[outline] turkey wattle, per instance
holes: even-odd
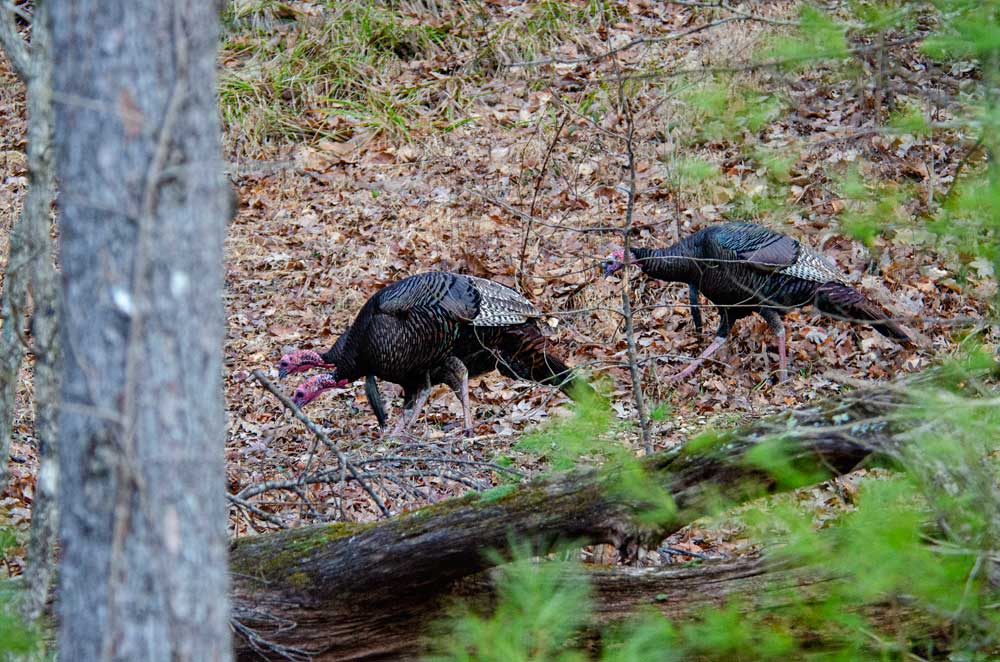
[[[296,389],[294,399],[301,407],[327,389],[341,387],[364,376],[366,397],[383,430],[387,419],[376,378],[399,384],[404,389],[404,413],[393,430],[395,436],[405,431],[423,407],[433,384],[446,384],[461,398],[466,432],[471,433],[472,418],[468,395],[468,378],[496,369],[505,375],[555,385],[571,396],[577,386],[590,390],[552,351],[537,325],[539,311],[516,290],[490,280],[447,272],[429,272],[408,277],[382,288],[366,302],[350,328],[343,333],[329,351],[321,353],[303,349],[284,355],[278,365],[279,376],[318,367],[332,370],[307,380]]]
[[[747,223],[729,223],[708,226],[670,247],[661,249],[631,248],[632,260],[647,276],[661,280],[688,283],[695,324],[699,328],[698,293],[705,295],[719,310],[720,322],[715,339],[694,362],[676,375],[675,379],[687,378],[726,341],[734,322],[755,312],[761,315],[778,337],[781,381],[787,380],[786,338],[783,316],[790,309],[811,305],[829,316],[871,326],[884,336],[910,345],[911,339],[901,327],[889,318],[883,309],[850,286],[839,270],[828,258],[796,240],[758,225]],[[623,251],[617,250],[602,264],[608,276],[623,267]]]

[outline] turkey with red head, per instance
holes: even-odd
[[[715,304],[720,314],[720,322],[715,339],[694,362],[676,375],[675,379],[685,379],[725,343],[734,322],[755,312],[761,315],[778,338],[781,381],[787,380],[786,338],[783,316],[790,309],[813,305],[820,311],[835,318],[869,325],[883,335],[905,344],[911,344],[910,337],[882,308],[851,287],[836,266],[825,256],[790,237],[752,223],[726,223],[705,227],[674,245],[663,249],[631,248],[632,262],[651,278],[667,281],[687,283],[696,327],[701,323],[698,305],[699,291]],[[618,249],[603,262],[605,276],[624,267],[624,252]]]
[[[578,388],[590,390],[551,350],[536,321],[541,313],[516,290],[491,280],[446,272],[429,272],[412,276],[383,287],[365,303],[352,325],[326,353],[300,350],[284,355],[278,364],[279,376],[317,367],[331,370],[304,381],[296,390],[292,399],[301,407],[327,389],[341,387],[364,376],[366,397],[382,429],[387,418],[376,379],[382,379],[401,385],[404,391],[404,412],[391,434],[398,435],[406,430],[424,405],[433,384],[447,384],[462,400],[466,434],[472,433],[472,418],[468,395],[468,378],[497,369],[506,376],[555,385],[572,397]]]

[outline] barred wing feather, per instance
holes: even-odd
[[[798,258],[794,263],[779,272],[805,280],[821,283],[833,282],[845,284],[849,281],[831,260],[824,255],[800,243],[800,249]]]
[[[509,326],[526,323],[529,319],[540,317],[540,311],[521,294],[512,288],[493,281],[471,276],[464,276],[478,292],[480,296],[478,313],[472,321],[474,326]]]

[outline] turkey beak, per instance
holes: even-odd
[[[278,365],[278,375],[279,379],[284,379],[289,373],[288,369],[286,367]]]
[[[601,264],[603,271],[603,276],[607,277],[616,272],[617,270],[617,266],[614,260],[610,259],[605,259]]]

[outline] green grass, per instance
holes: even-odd
[[[231,129],[237,128],[253,149],[275,140],[345,139],[358,130],[372,130],[399,136],[426,110],[426,98],[417,87],[394,82],[403,77],[405,62],[432,56],[445,36],[441,28],[428,27],[374,3],[345,2],[329,9],[329,15],[306,21],[301,25],[246,30],[230,34],[224,45],[226,70],[220,81],[220,100],[224,120]]]
[[[304,15],[292,6],[270,0],[234,4],[223,21],[226,26],[222,50],[223,71],[219,84],[221,113],[236,151],[255,156],[282,144],[348,139],[359,133],[382,135],[394,140],[407,140],[414,131],[451,130],[467,122],[468,83],[479,84],[496,75],[534,76],[533,70],[507,70],[504,65],[543,56],[580,36],[592,34],[601,22],[614,17],[616,12],[597,0],[585,3],[550,0],[529,5],[507,18],[490,15],[479,5],[441,1],[432,9],[400,2],[353,0],[325,3],[317,15]]]

